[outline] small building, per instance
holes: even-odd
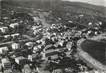
[[[57,59],[58,57],[59,52],[55,50],[49,50],[45,51],[45,52],[44,56],[45,54],[45,58],[49,58],[50,57],[52,59]]]
[[[92,24],[92,22],[89,22],[88,25],[91,26]]]
[[[11,69],[11,63],[8,58],[4,58],[0,61],[2,62],[2,66],[4,70],[8,70]]]
[[[19,26],[19,24],[17,23],[11,23],[9,26],[14,29],[15,28]]]
[[[23,65],[28,63],[28,61],[25,57],[21,56],[20,57],[16,57],[15,60],[16,63],[20,65]]]
[[[8,47],[0,47],[0,54],[4,54],[5,52],[9,51]]]
[[[23,73],[31,73],[31,69],[27,63],[25,66],[24,64],[24,68],[22,70]]]
[[[39,22],[40,18],[39,20],[39,17],[33,17],[34,21],[35,22]]]
[[[29,47],[33,46],[34,43],[32,42],[26,42],[25,45]]]
[[[66,48],[70,51],[72,47],[72,42],[69,42],[66,44]]]
[[[11,38],[11,35],[4,35],[5,40],[6,39]]]
[[[1,34],[2,33],[4,34],[8,32],[8,27],[0,27]]]
[[[34,46],[33,49],[33,53],[35,53],[40,49],[36,46]]]
[[[11,34],[11,37],[14,39],[19,37],[21,35],[18,33],[14,33],[16,34]]]
[[[36,61],[37,59],[37,54],[31,54],[33,55],[28,55],[28,59],[32,62],[32,61]]]
[[[13,50],[19,49],[20,48],[20,44],[18,43],[12,43],[11,46]]]

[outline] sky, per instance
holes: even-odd
[[[106,8],[106,0],[64,0],[62,1],[67,1],[78,2],[82,2],[92,4],[96,5],[105,6]]]

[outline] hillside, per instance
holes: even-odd
[[[62,4],[60,5],[64,7],[64,11],[65,9],[67,13],[68,10],[70,12],[81,13],[84,14],[82,13],[89,15],[99,16],[104,17],[105,16],[106,18],[106,8],[102,6],[98,6],[84,3],[76,2],[71,2],[65,1],[61,3]]]
[[[10,5],[17,6],[26,7],[27,9],[27,7],[31,8],[35,8],[36,10],[36,8],[51,9],[56,9],[61,11],[59,12],[63,11],[68,12],[73,12],[82,14],[83,13],[84,14],[97,16],[106,17],[106,8],[102,6],[98,6],[85,3],[77,2],[73,2],[63,1],[57,0],[59,1],[55,0],[44,0],[46,1],[42,0],[29,0],[31,1],[27,0],[3,0],[3,2],[9,4]],[[3,7],[3,4],[2,5]]]
[[[44,9],[48,9],[52,7],[54,3],[55,4],[58,4],[56,3],[60,2],[60,0],[56,1],[57,0],[44,0],[46,1],[42,0],[3,0],[2,2],[2,6],[6,4],[13,6],[18,6],[16,7],[20,6],[19,7],[31,8],[35,8],[35,9],[39,8]],[[54,4],[54,6],[55,6],[55,5]]]

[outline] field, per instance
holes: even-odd
[[[106,65],[106,61],[105,58],[106,60],[105,56],[105,52],[106,48],[105,50],[106,46],[106,43],[94,41],[90,40],[87,40],[83,42],[81,46],[83,50],[90,54],[92,57],[99,61],[104,65]]]

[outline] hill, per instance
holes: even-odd
[[[55,9],[60,10],[61,13],[61,11],[70,12],[80,13],[84,14],[97,16],[106,17],[106,8],[102,6],[98,6],[85,3],[77,2],[62,1],[60,0],[3,0],[2,6],[3,6],[3,2],[4,3],[15,6],[27,7],[31,8],[35,8],[36,10],[36,8],[51,9]]]
[[[98,6],[85,3],[77,2],[71,2],[65,1],[61,3],[61,5],[64,9],[64,11],[65,9],[67,13],[67,11],[71,12],[80,13],[84,14],[97,16],[106,17],[106,8],[102,6]]]

